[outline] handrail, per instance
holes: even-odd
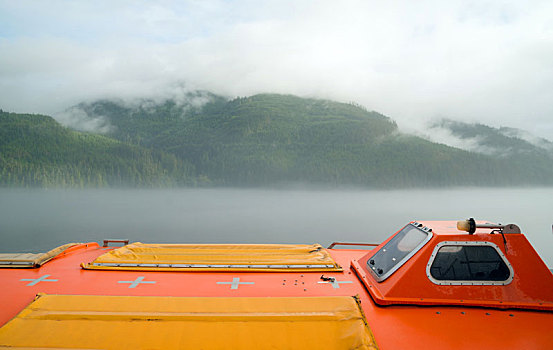
[[[358,246],[371,246],[375,247],[380,245],[380,244],[362,243],[343,242],[333,242],[333,243],[329,245],[327,249],[332,249],[334,246],[339,245]]]
[[[123,243],[123,245],[128,245],[129,243],[129,239],[104,239],[103,242],[103,247],[108,247],[109,245],[109,243]]]

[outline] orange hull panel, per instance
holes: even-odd
[[[350,266],[351,260],[358,260],[367,254],[367,250],[330,250],[331,257],[345,270],[341,272],[325,272],[323,277],[334,277],[335,281],[321,280],[321,272],[164,272],[83,270],[80,266],[83,262],[91,262],[107,250],[94,243],[89,243],[72,250],[37,269],[0,269],[0,278],[3,287],[0,291],[1,309],[0,324],[4,324],[14,317],[32,301],[38,293],[55,294],[92,295],[201,297],[267,297],[359,296],[363,311],[380,349],[420,348],[425,349],[463,349],[469,347],[474,349],[511,348],[538,349],[549,349],[553,347],[553,313],[549,312],[518,310],[500,310],[496,309],[454,306],[416,306],[412,305],[380,306],[375,303],[360,280]]]

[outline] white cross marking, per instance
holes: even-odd
[[[153,284],[157,282],[155,281],[143,281],[144,277],[142,276],[138,276],[135,281],[118,281],[118,283],[130,283],[129,287],[127,288],[133,288],[137,287],[140,283]]]
[[[354,283],[351,281],[337,281],[334,279],[335,280],[327,281],[321,281],[317,282],[320,284],[327,283],[333,284],[332,285],[334,289],[340,288],[339,284],[342,283]]]
[[[238,289],[239,285],[242,284],[254,284],[254,282],[240,282],[240,278],[236,277],[234,278],[233,278],[232,282],[215,282],[218,284],[229,284],[231,285],[231,289]]]
[[[36,279],[20,279],[20,281],[33,281],[26,285],[29,286],[33,286],[40,282],[44,282],[42,281],[49,282],[56,282],[59,280],[55,279],[45,279],[51,275],[48,274]]]

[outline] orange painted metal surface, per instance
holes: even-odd
[[[490,235],[480,229],[473,236],[454,231],[455,222],[422,222],[433,229],[436,240],[428,242],[428,249],[420,251],[384,282],[368,281],[370,277],[364,261],[373,251],[350,249],[330,249],[329,254],[344,270],[335,272],[223,272],[98,271],[81,269],[81,263],[89,263],[112,248],[102,248],[96,243],[83,244],[72,248],[37,269],[0,269],[0,326],[14,317],[30,303],[38,293],[80,295],[199,297],[268,297],[359,296],[363,312],[380,349],[467,349],[503,349],[508,348],[553,349],[553,312],[548,308],[553,294],[552,276],[523,235],[505,235],[507,243],[505,251],[501,234]],[[499,246],[514,268],[515,276],[509,286],[439,286],[427,280],[425,268],[433,247],[440,240],[466,240],[487,238]],[[369,286],[378,286],[378,293],[372,292]],[[525,302],[530,309],[520,309]],[[540,302],[543,310],[535,310]],[[473,300],[469,306],[465,300]]]
[[[381,305],[402,304],[433,305],[457,305],[544,310],[553,310],[553,280],[551,272],[539,257],[523,234],[505,234],[505,243],[501,234],[489,234],[490,230],[481,230],[473,235],[463,234],[459,232],[448,223],[420,222],[433,229],[433,237],[423,248],[397,271],[383,282],[379,282],[366,270],[367,262],[379,248],[359,259],[352,259],[352,267],[359,276],[376,302]],[[426,269],[435,247],[439,242],[492,242],[501,250],[514,269],[514,278],[508,285],[435,285],[427,276]]]

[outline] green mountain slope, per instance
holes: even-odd
[[[9,113],[0,111],[0,186],[55,186],[72,187],[95,186],[161,186],[183,184],[189,180],[193,169],[174,156],[158,151],[154,152],[135,145],[130,145],[105,136],[73,131],[59,125],[55,120],[47,116]]]
[[[504,168],[502,177],[510,176],[513,181],[529,184],[551,184],[553,169],[553,144],[545,139],[533,136],[528,133],[518,129],[504,127],[496,128],[476,123],[465,123],[446,119],[434,124],[433,128],[447,129],[453,137],[462,140],[472,152],[486,155]]]
[[[154,137],[170,130],[183,128],[185,117],[196,114],[202,111],[209,113],[213,109],[220,110],[226,106],[226,99],[208,92],[199,91],[188,93],[181,102],[170,100],[159,102],[148,100],[138,101],[132,104],[119,100],[102,100],[91,103],[82,103],[72,108],[67,112],[79,115],[82,113],[92,119],[100,118],[105,124],[106,128],[110,130],[109,135],[119,140],[139,144],[147,147],[151,146]],[[75,123],[72,127],[79,129],[79,124]]]
[[[553,159],[553,143],[545,139],[533,136],[528,133],[518,129],[505,127],[495,128],[486,125],[475,123],[466,123],[445,119],[432,123],[431,128],[435,128],[448,130],[452,136],[467,141],[475,151],[496,156],[506,157],[516,155],[542,155]]]
[[[109,135],[122,140],[129,140],[170,153],[194,165],[197,176],[208,179],[214,184],[246,186],[250,185],[261,186],[295,182],[340,185],[356,185],[376,187],[436,186],[457,185],[549,185],[553,183],[553,162],[541,156],[516,155],[506,158],[471,152],[431,142],[418,137],[400,134],[392,120],[375,112],[370,112],[358,106],[324,100],[308,99],[285,95],[264,94],[227,101],[212,94],[201,108],[169,101],[157,105],[148,101],[138,107],[129,107],[109,101],[101,101],[79,106],[92,118],[100,116],[106,118],[116,131]]]

